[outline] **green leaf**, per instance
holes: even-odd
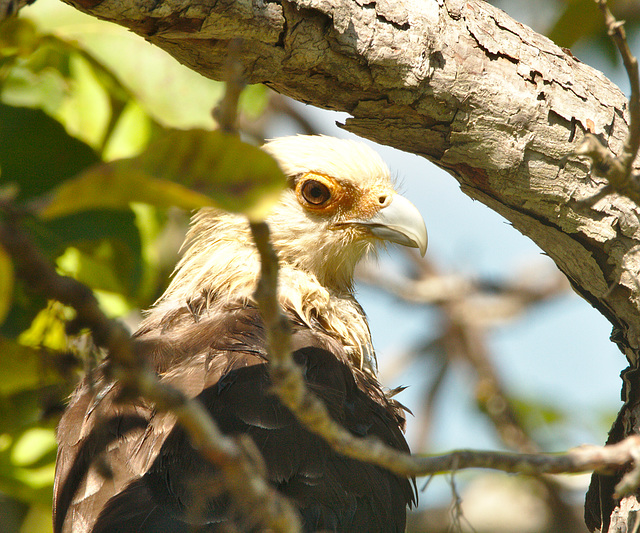
[[[66,308],[58,302],[51,302],[47,307],[38,313],[28,329],[22,332],[17,341],[22,345],[36,347],[44,346],[50,349],[64,351],[68,346],[68,339],[66,334],[65,323],[73,317],[70,308]]]
[[[134,214],[128,210],[123,211],[105,210],[82,210],[70,215],[44,221],[39,220],[28,228],[30,232],[37,240],[38,245],[49,257],[53,261],[70,246],[74,246],[86,251],[106,239],[116,241],[127,246],[133,255],[139,255],[141,247],[140,238]]]
[[[615,65],[619,63],[620,57],[618,50],[608,35],[603,15],[594,0],[566,0],[558,6],[559,15],[554,26],[545,34],[560,46],[571,47],[582,41],[588,41],[598,53]],[[634,34],[638,31],[640,23],[640,10],[634,4],[634,0],[609,0],[608,5],[617,19],[625,22],[625,30],[632,47],[634,40]]]
[[[111,101],[108,92],[100,82],[91,63],[81,55],[75,53],[69,55],[70,76],[73,90],[68,92],[67,96],[53,115],[59,121],[63,124],[68,132],[76,138],[81,139],[99,152],[102,147],[112,113]]]
[[[512,404],[518,416],[523,422],[525,427],[534,430],[540,427],[546,427],[552,424],[563,423],[566,419],[566,415],[555,406],[545,402],[528,398],[527,399],[514,397],[511,397]]]
[[[27,502],[36,503],[47,505],[51,500],[51,494],[55,465],[55,441],[53,428],[26,428],[21,431],[11,435],[6,433],[1,436],[2,444],[0,451],[0,491]],[[33,463],[28,464],[16,463],[15,459],[24,459]],[[16,457],[15,453],[16,449],[19,453]],[[28,449],[33,446],[32,450]]]
[[[138,157],[94,166],[58,187],[51,201],[41,212],[42,217],[50,219],[84,210],[102,208],[127,209],[132,201],[161,207],[176,206],[189,210],[212,205],[228,210],[243,212],[253,217],[261,218],[277,200],[285,184],[285,178],[274,159],[261,150],[240,140],[235,136],[216,131],[194,130],[187,131],[169,130],[152,144]]]
[[[131,262],[124,253],[117,253],[127,251],[119,247],[114,247],[112,242],[104,241],[84,254],[79,248],[69,247],[57,262],[58,267],[67,275],[71,275],[76,279],[89,286],[94,290],[102,290],[111,292],[124,293],[127,289],[119,278],[117,270],[121,263],[119,259],[126,263]]]
[[[18,108],[0,104],[0,164],[3,182],[15,182],[19,188],[18,199],[27,199],[44,193],[85,168],[100,161],[98,156],[88,145],[68,135],[61,125],[42,111],[25,108]]]
[[[112,164],[103,164],[92,167],[77,178],[69,180],[58,188],[53,199],[39,214],[46,219],[52,219],[86,210],[101,209],[128,209],[131,202],[140,202],[163,207],[176,206],[189,210],[199,208],[211,204],[210,200],[204,195],[165,179],[158,179],[141,169],[137,168],[133,161],[129,164],[123,160]]]
[[[556,43],[560,46],[569,47],[573,46],[578,40],[584,37],[593,35],[604,27],[603,18],[596,4],[593,0],[569,0],[564,10],[557,20],[552,29],[548,32],[548,36]]]
[[[47,456],[51,456],[51,451],[55,452],[56,446],[55,432],[49,428],[32,428],[23,433],[19,439],[15,443],[11,452],[11,459],[13,464],[21,467],[34,466],[43,462],[42,459]]]
[[[61,123],[70,134],[100,151],[107,142],[112,142],[111,135],[120,122],[121,114],[133,100],[133,96],[106,67],[75,42],[63,40],[53,35],[39,32],[32,22],[22,19],[12,19],[11,23],[0,27],[0,44],[6,57],[3,67],[3,78],[0,87],[0,98],[6,105],[23,106],[41,109]],[[115,139],[120,143],[118,151],[127,157],[136,153],[135,148],[141,143],[146,144],[149,136],[143,135],[135,139],[132,147],[124,146],[122,140]],[[149,122],[149,117],[143,112],[137,114],[136,120],[144,124]],[[122,134],[121,127],[118,136]]]
[[[181,64],[161,49],[152,45],[139,36],[126,29],[107,22],[100,21],[56,0],[39,0],[34,5],[22,11],[20,15],[33,21],[42,33],[51,33],[61,39],[75,43],[116,76],[129,91],[134,94],[144,109],[159,123],[167,127],[188,128],[213,128],[215,124],[210,111],[223,94],[224,84],[206,78]]]
[[[13,298],[13,292],[14,278],[13,265],[11,259],[2,246],[0,246],[0,324],[2,324],[6,318],[10,310]]]
[[[23,283],[15,283],[14,290],[13,301],[8,315],[5,320],[0,326],[0,334],[9,338],[17,338],[24,330],[28,328],[38,314],[46,305],[46,299],[41,295],[35,295],[26,289]]]
[[[4,338],[0,336],[0,395],[7,396],[14,394],[20,391],[29,390],[56,382],[60,379],[52,370],[48,368],[43,360],[41,352],[32,348]]]

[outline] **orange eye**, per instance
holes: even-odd
[[[304,200],[315,207],[320,207],[327,203],[331,198],[331,192],[325,184],[317,180],[309,179],[304,183],[300,189],[300,193]]]

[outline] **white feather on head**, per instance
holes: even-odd
[[[282,198],[268,218],[273,242],[280,258],[279,299],[284,309],[312,328],[319,324],[343,343],[356,366],[375,374],[377,367],[366,316],[352,294],[354,268],[360,259],[375,248],[375,239],[354,238],[353,233],[331,229],[331,217],[317,215],[304,209],[299,202],[293,189],[284,191]],[[165,293],[158,301],[145,322],[151,322],[184,305],[193,296],[205,292],[212,295],[212,307],[227,304],[230,300],[252,301],[259,273],[259,258],[244,217],[212,209],[203,209],[194,216],[185,244],[186,250]],[[379,155],[364,143],[323,136],[299,136],[276,138],[262,147],[275,158],[294,185],[296,179],[309,173],[317,173],[348,184],[356,191],[368,191],[374,189],[392,189],[389,169]]]

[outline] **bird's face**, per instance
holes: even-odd
[[[279,139],[266,145],[265,149],[274,156],[290,179],[290,189],[269,219],[276,245],[283,260],[313,273],[323,285],[339,290],[347,290],[351,287],[355,265],[369,251],[383,241],[387,241],[418,248],[423,256],[427,245],[427,234],[424,220],[413,204],[393,190],[388,169],[377,154],[361,143],[319,136],[299,136]]]

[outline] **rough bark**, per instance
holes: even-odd
[[[615,441],[635,431],[640,423],[640,399],[637,375],[640,340],[640,287],[636,281],[640,265],[639,207],[624,197],[609,194],[591,206],[587,202],[605,183],[591,174],[589,161],[571,155],[587,131],[601,135],[615,154],[619,153],[628,130],[626,99],[619,89],[603,76],[545,38],[481,0],[215,0],[66,0],[87,13],[128,27],[203,75],[216,79],[223,79],[230,40],[243,39],[237,57],[248,83],[264,83],[279,92],[312,105],[351,113],[344,128],[363,137],[423,156],[450,172],[459,182],[463,191],[503,215],[520,231],[535,241],[568,277],[576,291],[609,319],[614,328],[614,338],[631,364],[623,382],[624,407],[609,440]]]

